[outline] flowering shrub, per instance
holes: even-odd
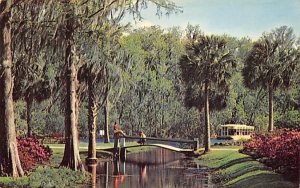
[[[52,151],[48,146],[46,147],[40,144],[38,140],[35,138],[17,138],[18,146],[18,151],[21,163],[23,170],[27,171],[31,170],[36,167],[37,164],[44,164],[49,161],[50,158],[52,154]]]
[[[251,140],[244,145],[242,152],[252,156],[256,158],[263,158],[262,162],[265,162],[276,170],[280,172],[288,174],[292,178],[298,177],[299,167],[300,153],[299,155],[300,149],[300,132],[298,131],[285,129],[281,129],[271,134],[257,134],[253,136]]]

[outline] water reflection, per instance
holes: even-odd
[[[98,173],[97,181],[100,187],[108,188],[162,188],[168,187],[187,188],[192,188],[213,187],[211,180],[211,176],[208,169],[199,167],[197,169],[197,165],[191,161],[187,160],[179,160],[168,164],[157,165],[139,164],[126,163],[117,161],[113,162],[107,162],[99,163],[97,167],[97,175]]]
[[[97,175],[96,171],[97,173],[96,169],[97,171],[97,164],[92,164],[94,165],[88,165],[88,170],[92,175],[91,186],[92,188],[96,188],[96,183]]]
[[[124,181],[125,176],[124,178],[126,172],[125,169],[125,164],[124,162],[121,166],[120,164],[122,164],[117,161],[115,161],[113,162],[114,170],[113,175],[115,175],[111,177],[113,177],[113,187],[115,188],[119,188],[119,185],[123,183]],[[124,167],[121,169],[123,169],[122,173],[120,170],[120,166]],[[107,163],[108,165],[108,162]]]
[[[170,187],[179,188],[201,188],[203,187],[210,188],[214,187],[211,180],[211,176],[209,169],[201,167],[192,160],[183,158],[183,156],[158,149],[151,152],[146,152],[130,155],[127,157],[128,161],[126,162],[115,161],[103,162],[99,162],[97,166],[88,166],[89,171],[92,173],[93,177],[91,187],[112,188],[166,188]]]

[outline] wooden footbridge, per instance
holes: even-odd
[[[199,142],[197,138],[196,138],[193,140],[176,139],[166,138],[146,137],[148,138],[144,138],[147,140],[145,145],[150,146],[155,146],[167,149],[178,152],[194,151],[198,149],[196,148],[199,148]],[[172,143],[185,144],[190,146],[190,148],[189,149],[176,147],[169,144],[167,143]],[[125,136],[122,138],[125,138],[127,140],[138,140],[142,139],[140,137],[130,136]],[[132,147],[142,146],[144,145],[130,146],[129,146],[126,147],[126,143],[124,146],[125,148]],[[165,144],[160,144],[163,142]]]
[[[194,151],[198,149],[199,147],[199,142],[197,138],[193,140],[175,139],[163,138],[149,137],[145,138],[146,140],[145,144],[136,144],[134,145],[130,144],[126,145],[126,141],[137,141],[141,139],[141,137],[129,136],[123,136],[123,137],[119,139],[119,147],[117,148],[109,148],[105,150],[107,150],[116,153],[117,150],[122,161],[126,159],[126,149],[136,147],[154,146],[157,147],[176,152],[182,153],[186,155],[190,156],[194,155]],[[180,145],[184,147],[185,148],[181,148]],[[175,142],[175,147],[174,145]]]

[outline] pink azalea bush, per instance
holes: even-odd
[[[259,158],[263,160],[260,160],[270,166],[277,171],[290,175],[288,176],[294,178],[298,177],[299,170],[300,152],[300,132],[295,130],[284,129],[280,129],[270,134],[257,134],[252,137],[250,141],[246,143],[241,151],[246,154],[253,156],[255,158]]]

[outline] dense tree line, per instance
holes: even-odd
[[[266,130],[273,131],[273,122],[276,127],[287,127],[300,128],[299,96],[299,62],[300,54],[297,39],[291,28],[284,26],[265,34],[255,42],[245,37],[240,39],[228,35],[219,36],[203,34],[199,26],[188,26],[185,31],[178,28],[163,29],[157,26],[147,28],[133,29],[119,23],[126,11],[138,17],[141,9],[145,8],[148,1],[56,1],[29,1],[31,2],[11,1],[2,1],[0,9],[0,125],[0,134],[4,135],[0,141],[0,174],[18,176],[23,174],[16,147],[16,136],[41,136],[57,134],[64,135],[66,144],[64,155],[61,165],[77,170],[83,170],[83,165],[79,155],[78,138],[89,138],[89,147],[88,158],[96,159],[95,146],[98,130],[105,130],[105,141],[109,142],[113,122],[117,121],[128,135],[136,135],[141,129],[149,136],[192,139],[198,137],[209,152],[210,136],[216,133],[218,125],[228,123],[241,123],[255,126],[260,131]],[[172,2],[150,0],[167,11],[178,11],[177,7]]]

